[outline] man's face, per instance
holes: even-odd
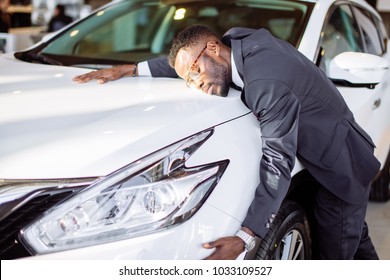
[[[227,65],[214,49],[220,47],[214,42],[209,42],[206,44],[197,46],[187,50],[182,49],[178,52],[175,64],[175,69],[179,76],[186,81],[187,86],[201,90],[210,95],[216,95],[226,97],[229,90],[229,73]]]
[[[0,7],[5,10],[6,9],[8,8],[10,4],[10,0],[0,0]]]

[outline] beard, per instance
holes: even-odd
[[[214,81],[208,84],[208,86],[212,86],[213,87],[212,91],[212,95],[216,95],[222,97],[226,97],[228,94],[230,88],[229,83],[229,75],[228,68],[226,67],[222,64],[218,63],[210,58],[208,57],[206,58],[211,60],[212,69],[211,70],[213,74],[214,72]]]

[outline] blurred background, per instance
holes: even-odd
[[[94,9],[109,2],[108,0],[0,0],[0,41],[3,40],[4,49],[0,50],[0,52],[10,52],[23,49],[32,45],[41,39],[44,35],[53,30],[49,30],[49,25],[50,21],[56,14],[56,9],[57,5],[62,5],[64,9],[64,14],[73,21],[83,17],[89,14]]]

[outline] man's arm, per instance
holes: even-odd
[[[246,92],[245,97],[249,107],[258,119],[260,124],[262,143],[262,157],[260,163],[260,182],[256,190],[254,198],[242,225],[249,228],[256,233],[259,237],[264,238],[276,215],[287,193],[291,179],[291,173],[294,166],[297,148],[298,129],[298,125],[300,109],[300,103],[297,97],[284,85],[278,81],[268,80],[256,80],[246,87]]]
[[[296,153],[298,124],[300,105],[298,100],[295,95],[290,92],[290,90],[278,82],[258,80],[245,87],[246,92],[245,97],[249,107],[259,120],[262,136],[262,150],[263,154],[260,165],[260,182],[258,186],[253,200],[248,210],[247,215],[242,224],[242,229],[253,236],[264,238],[275,217],[286,194],[290,184],[291,172],[294,166]],[[232,237],[223,237],[212,242],[206,243],[202,246],[207,249],[216,249],[207,259],[236,259],[244,250],[244,242],[236,236]]]
[[[84,83],[88,82],[92,80],[97,80],[101,84],[105,83],[109,81],[114,81],[123,77],[145,76],[162,77],[168,77],[177,78],[178,76],[173,68],[170,67],[166,57],[159,57],[145,62],[139,63],[139,68],[134,64],[129,64],[117,66],[110,68],[97,70],[81,75],[74,77],[73,81],[80,83]]]

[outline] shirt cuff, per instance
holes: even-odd
[[[139,62],[138,65],[138,76],[152,76],[149,66],[147,62],[148,61],[142,61],[144,62]]]

